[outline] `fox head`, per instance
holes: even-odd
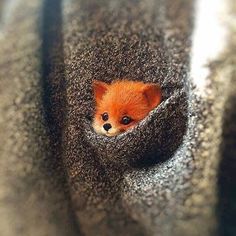
[[[93,89],[96,103],[96,107],[95,114],[93,121],[93,127],[96,132],[108,136],[114,136],[119,134],[123,132],[132,127],[147,116],[149,112],[157,106],[161,101],[161,90],[159,85],[152,83],[146,83],[134,81],[126,80],[117,80],[109,84],[99,81],[95,80],[93,83]]]

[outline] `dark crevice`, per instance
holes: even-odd
[[[236,236],[236,109],[235,111],[236,103],[236,96],[232,96],[228,102],[227,101],[225,112],[224,111],[225,116],[223,126],[223,142],[221,146],[221,150],[222,160],[220,164],[218,184],[219,206],[218,204],[219,228],[219,236]]]
[[[43,5],[43,12],[41,29],[42,45],[42,69],[41,67],[43,93],[42,97],[44,110],[44,115],[47,127],[48,134],[50,142],[51,156],[52,156],[44,166],[48,173],[54,173],[55,179],[57,179],[57,187],[66,194],[67,199],[70,199],[69,193],[69,189],[66,176],[66,172],[63,166],[62,155],[63,150],[62,147],[62,141],[64,125],[66,113],[66,93],[64,71],[63,37],[62,32],[62,0],[44,0]],[[71,202],[70,204],[70,218],[71,224],[69,227],[75,228],[75,234],[80,235],[77,223],[76,222]],[[68,228],[68,225],[64,226]]]

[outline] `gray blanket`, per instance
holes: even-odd
[[[211,26],[217,26],[213,13],[218,3],[201,4],[205,1],[164,0],[98,0],[5,0],[0,2],[0,204],[0,236],[25,236],[120,235],[195,236],[236,235],[236,203],[236,166],[235,162],[236,146],[235,104],[236,99],[235,62],[235,23],[232,18],[236,11],[231,0],[224,1],[229,10],[221,12],[221,17],[227,19],[218,31]],[[94,79],[109,82],[120,78],[159,83],[164,97],[162,103],[134,128],[123,134],[110,138],[96,134],[91,125],[95,105],[91,85]],[[225,30],[228,34],[217,46],[209,60],[197,54],[207,55],[212,53],[211,49]],[[202,14],[203,9],[209,9],[209,23],[207,14]],[[202,77],[195,72],[209,72]]]

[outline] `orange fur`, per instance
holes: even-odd
[[[157,106],[161,101],[161,93],[160,86],[156,84],[152,83],[146,83],[134,81],[126,80],[117,80],[109,84],[99,81],[94,81],[93,86],[96,103],[96,110],[94,119],[93,126],[96,132],[102,134],[109,136],[114,136],[132,127],[147,116],[149,112]],[[131,122],[128,124],[122,124],[122,117],[124,120],[124,116],[131,118]],[[110,124],[111,126],[107,132],[104,128],[103,124]],[[104,121],[102,117],[104,113],[108,113],[108,120]]]

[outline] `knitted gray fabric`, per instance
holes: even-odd
[[[194,19],[198,17],[194,1],[150,0],[137,1],[115,0],[47,0],[43,3],[38,0],[19,0],[5,8],[10,14],[2,15],[0,57],[0,222],[0,235],[12,236],[19,235],[29,236],[112,235],[143,235],[172,236],[187,235],[196,236],[235,235],[235,195],[234,191],[236,180],[234,159],[235,149],[235,114],[234,110],[236,85],[235,78],[235,28],[227,26],[232,37],[223,53],[209,62],[210,74],[206,79],[206,85],[200,93],[192,74],[190,64],[192,60],[192,38],[195,30]],[[121,78],[140,81],[160,83],[162,89],[163,99],[162,103],[134,128],[120,135],[111,138],[96,134],[91,125],[95,107],[91,84],[94,79],[109,82]]]
[[[0,39],[1,43],[0,50],[0,165],[0,236],[41,236],[45,235],[52,236],[78,235],[77,231],[77,227],[74,222],[68,194],[68,188],[65,179],[65,173],[62,167],[58,150],[58,144],[50,137],[50,133],[47,125],[45,111],[42,100],[43,94],[42,86],[41,59],[41,34],[39,30],[39,24],[42,19],[41,13],[42,1],[38,0],[24,2],[23,0],[14,2],[6,0],[4,8],[9,10],[9,16],[6,12],[1,25]]]

